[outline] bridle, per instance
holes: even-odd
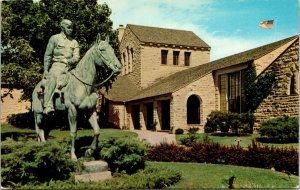
[[[97,88],[101,86],[105,83],[113,76],[115,72],[112,70],[111,74],[103,81],[100,83],[94,84],[90,84],[86,82],[75,74],[76,73],[72,71],[76,71],[74,70],[73,69],[70,73],[78,80],[84,84],[92,87]],[[104,64],[107,66],[108,68],[108,64]],[[101,53],[100,54],[101,56]]]

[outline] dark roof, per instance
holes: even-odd
[[[116,81],[113,82],[112,87],[108,92],[109,93],[104,93],[106,98],[113,101],[119,102],[123,102],[128,100],[141,90],[142,89],[138,87],[129,76],[130,75],[126,75],[122,76],[118,76]]]
[[[196,47],[202,47],[209,48],[210,46],[206,43],[204,41],[191,31],[179,30],[154,27],[136,25],[128,24],[127,26],[141,42],[158,43],[162,44],[175,45],[189,46]]]
[[[171,93],[187,85],[212,72],[212,71],[220,69],[255,60],[267,54],[292,40],[299,38],[298,36],[294,36],[269,44],[256,48],[240,53],[233,55],[211,62],[198,66],[188,69],[184,70],[169,76],[157,82],[151,86],[139,92],[134,96],[127,100],[135,100]]]

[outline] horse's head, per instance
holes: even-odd
[[[96,64],[101,66],[102,65],[104,64],[105,65],[113,71],[113,73],[119,74],[118,73],[121,71],[122,65],[116,56],[113,49],[110,45],[109,42],[109,38],[107,37],[105,41],[104,41],[100,39],[100,35],[98,34],[95,46],[97,53],[98,57],[100,58],[96,59]]]

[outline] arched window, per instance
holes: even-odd
[[[293,73],[290,80],[290,95],[295,95],[296,94],[295,85],[295,76]]]
[[[128,74],[130,72],[131,62],[131,57],[130,53],[131,53],[128,46],[127,47],[127,60],[128,58],[127,66],[127,70],[126,74]]]
[[[123,53],[123,61],[124,59],[123,63],[124,62],[123,69],[124,71],[123,70],[124,75],[127,74],[127,63],[128,65],[126,55],[124,51]]]
[[[299,71],[296,65],[295,66],[291,68],[291,75],[289,83],[288,92],[287,90],[288,95],[298,95],[299,93],[299,87],[298,89],[299,81]]]
[[[192,95],[188,98],[187,103],[187,124],[200,124],[200,102],[199,98],[195,95]]]
[[[130,49],[131,59],[130,72],[132,72],[133,68],[133,55],[134,51],[133,53],[133,48]]]

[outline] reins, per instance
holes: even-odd
[[[73,69],[70,73],[78,80],[84,84],[92,87],[96,87],[96,88],[101,86],[102,85],[110,79],[114,73],[113,70],[111,73],[105,80],[100,83],[96,84],[92,85],[94,84],[90,84],[85,82],[80,78],[72,71],[74,71]]]

